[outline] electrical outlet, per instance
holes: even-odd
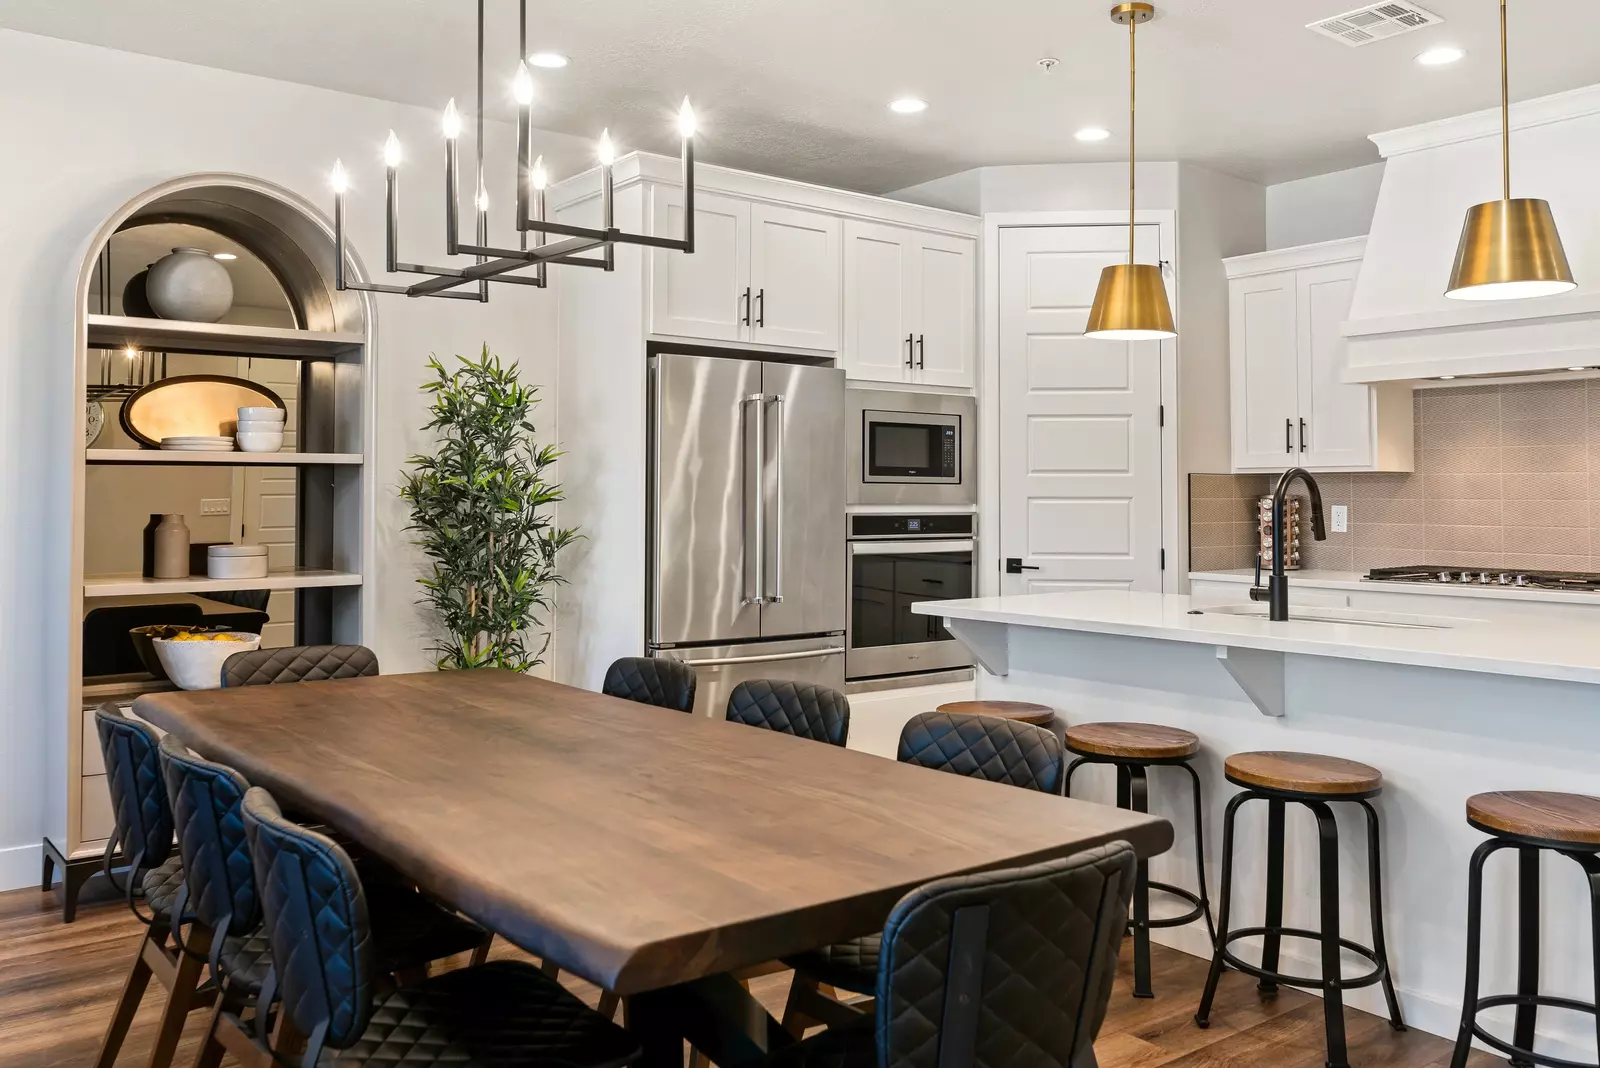
[[[231,499],[201,499],[201,516],[225,516],[231,514]]]
[[[1332,533],[1347,533],[1349,528],[1348,521],[1349,510],[1347,505],[1337,504],[1331,506],[1330,513],[1331,529]]]

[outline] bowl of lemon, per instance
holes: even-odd
[[[232,655],[259,648],[260,635],[236,631],[193,631],[151,640],[157,655],[172,682],[186,690],[220,689],[223,663]]]

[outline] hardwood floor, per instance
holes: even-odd
[[[87,905],[73,925],[62,925],[54,895],[25,890],[0,895],[0,1068],[75,1068],[92,1063],[106,1023],[139,940],[140,927],[121,904]],[[1190,1019],[1206,975],[1207,962],[1157,946],[1154,963],[1155,1000],[1131,998],[1131,965],[1127,956],[1097,1048],[1101,1068],[1149,1068],[1165,1064],[1181,1068],[1318,1068],[1324,1063],[1321,1000],[1289,989],[1265,1001],[1258,996],[1252,980],[1233,972],[1224,977],[1209,1030],[1200,1030]],[[1396,1034],[1378,1017],[1349,1009],[1347,1022],[1351,1064],[1357,1068],[1445,1068],[1451,1049],[1445,1040],[1416,1031]],[[153,983],[117,1063],[127,1066],[145,1063],[164,993]],[[789,982],[786,974],[755,979],[751,990],[780,1015]],[[192,1015],[174,1064],[186,1067],[193,1060],[205,1013]],[[598,992],[590,985],[572,980],[572,987],[593,1004]],[[1469,1062],[1472,1068],[1505,1063],[1480,1052]],[[516,956],[516,951],[497,940],[495,956]]]

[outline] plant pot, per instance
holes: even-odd
[[[227,658],[239,652],[252,651],[260,646],[260,635],[230,632],[234,637],[230,640],[204,641],[178,641],[171,638],[154,638],[152,642],[160,662],[172,682],[186,690],[220,689],[222,667]]]

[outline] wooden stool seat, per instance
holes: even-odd
[[[1360,762],[1317,754],[1275,751],[1237,753],[1225,760],[1225,776],[1237,785],[1264,789],[1334,797],[1371,794],[1381,789],[1383,777],[1378,769]]]
[[[1529,838],[1574,845],[1600,847],[1600,797],[1551,791],[1480,792],[1466,801],[1468,821],[1475,826],[1489,833],[1499,832]]]
[[[1049,706],[1029,702],[998,700],[951,701],[937,706],[937,711],[950,714],[969,715],[980,715],[1010,720],[1038,726],[1049,726],[1055,719],[1055,710]]]
[[[1076,753],[1140,760],[1161,760],[1186,758],[1198,752],[1200,745],[1199,738],[1190,731],[1152,724],[1127,722],[1100,722],[1069,726],[1065,732],[1065,743],[1068,749]]]

